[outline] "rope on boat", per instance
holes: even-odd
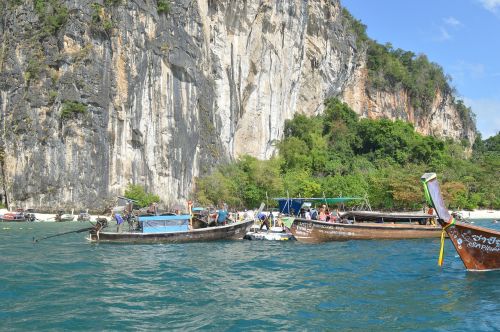
[[[443,262],[444,251],[444,247],[446,231],[447,228],[455,224],[455,218],[452,217],[451,220],[448,225],[447,225],[442,228],[441,239],[440,254],[439,252],[438,265],[441,266],[442,266]]]
[[[101,228],[105,227],[106,224],[107,226],[107,220],[102,218],[98,218],[95,225],[89,221],[89,222],[92,226],[93,227],[82,228],[82,229],[65,232],[52,235],[37,239],[37,238],[33,237],[33,243],[37,243],[43,240],[68,234],[75,233],[83,233],[81,232],[96,230],[97,232],[97,237],[99,236],[98,233],[99,232]]]

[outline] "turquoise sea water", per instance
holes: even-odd
[[[312,245],[290,242],[229,241],[206,243],[155,245],[97,245],[86,242],[84,233],[68,235],[33,243],[31,239],[88,226],[78,223],[0,223],[0,331],[82,330],[89,331],[114,330],[298,330],[345,330],[496,331],[500,330],[500,272],[476,273],[466,272],[450,242],[446,244],[444,268],[437,267],[439,240],[371,241],[334,242]],[[482,220],[477,225],[498,226]]]

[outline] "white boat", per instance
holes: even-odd
[[[281,241],[296,240],[292,233],[285,227],[273,227],[269,230],[261,230],[258,226],[254,225],[250,231],[246,233],[243,239],[252,240],[260,240],[277,241]]]

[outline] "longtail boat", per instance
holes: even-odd
[[[26,211],[22,209],[18,208],[15,212],[7,212],[2,215],[0,215],[0,222],[18,222],[35,221],[36,218],[34,214],[32,209],[27,209]]]
[[[64,214],[62,210],[61,210],[59,211],[58,211],[54,218],[56,222],[62,222],[73,221],[75,216],[71,213],[72,214]]]
[[[15,212],[8,212],[0,216],[0,221],[5,222],[24,222],[29,220],[24,216],[24,214],[23,213]]]
[[[88,240],[92,242],[125,243],[175,243],[205,241],[223,240],[228,239],[242,239],[255,221],[250,219],[221,226],[209,227],[204,221],[194,218],[190,215],[166,215],[164,216],[140,216],[138,229],[121,232],[116,226],[108,226],[106,222],[100,221],[89,231]]]
[[[429,214],[424,213],[392,212],[386,213],[382,212],[368,211],[348,211],[340,214],[340,216],[343,219],[351,220],[354,222],[371,222],[409,222],[407,223],[417,222],[423,224],[428,220],[434,216]]]
[[[435,209],[438,216],[438,221],[442,228],[441,246],[438,264],[442,266],[444,249],[444,233],[446,232],[448,235],[467,270],[472,271],[479,271],[500,270],[500,232],[492,229],[476,226],[457,221],[452,217],[447,209],[443,200],[437,178],[435,173],[425,173],[421,178],[424,188],[426,199],[429,205]]]
[[[441,229],[439,225],[433,224],[434,215],[422,213],[401,213],[395,214],[367,211],[363,212],[357,211],[340,214],[329,221],[324,221],[291,216],[287,221],[290,225],[290,229],[292,233],[298,241],[313,243],[332,241],[362,240],[377,239],[406,239],[429,238],[438,238],[441,234]],[[359,200],[363,198],[350,198],[343,197],[339,198],[277,198],[280,208],[280,212],[294,211],[299,212],[307,201],[318,201],[322,203],[343,203],[352,200]]]
[[[378,239],[406,239],[429,238],[438,238],[441,234],[441,230],[439,226],[433,225],[425,225],[405,223],[385,223],[363,222],[356,223],[328,222],[298,218],[294,218],[292,225],[290,230],[298,241],[313,243],[332,241],[363,240]]]

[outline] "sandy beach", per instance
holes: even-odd
[[[464,218],[471,219],[500,219],[500,211],[498,210],[474,210],[472,211],[460,210],[458,211],[454,211],[460,213]]]
[[[464,210],[454,211],[450,210],[450,213],[457,212],[461,214],[464,218],[471,219],[500,219],[500,210],[478,210],[468,211]],[[44,214],[35,212],[36,217],[37,221],[46,222],[55,222],[55,214]],[[110,216],[100,215],[91,215],[91,221],[95,221],[98,218],[105,218],[109,220],[111,219]],[[6,209],[0,209],[0,216],[7,212],[10,212]],[[74,215],[74,222],[77,222],[78,215]]]

